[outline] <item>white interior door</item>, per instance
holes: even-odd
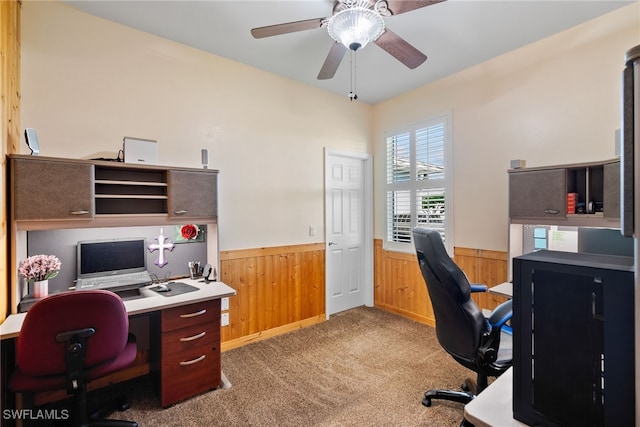
[[[372,259],[373,246],[372,231],[372,206],[370,186],[371,177],[368,156],[332,152],[328,151],[325,157],[326,175],[325,195],[326,199],[325,209],[326,279],[326,311],[327,317],[335,313],[363,305],[373,306]]]

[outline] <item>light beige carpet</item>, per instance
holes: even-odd
[[[143,427],[164,426],[459,426],[463,413],[463,404],[435,400],[429,409],[421,404],[422,394],[429,388],[459,388],[465,377],[475,377],[473,372],[460,366],[439,347],[433,328],[375,308],[362,307],[332,316],[329,321],[222,353],[222,369],[232,387],[205,393],[166,409],[161,408],[149,378],[141,378],[100,393],[100,398],[116,391],[124,391],[132,406],[127,412],[114,414],[111,418],[125,418],[135,420]]]

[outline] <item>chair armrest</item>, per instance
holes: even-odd
[[[501,328],[506,322],[512,318],[512,308],[513,300],[507,300],[494,309],[491,315],[488,320],[492,327],[493,328]]]
[[[470,283],[471,292],[486,292],[488,288],[485,284]]]
[[[502,329],[505,329],[505,332],[511,333],[511,328],[505,324],[512,318],[512,300],[508,300],[494,309],[491,316],[487,320],[491,326],[491,330],[487,336],[484,342],[478,349],[478,354],[481,360],[485,363],[491,364],[497,360],[500,337]]]

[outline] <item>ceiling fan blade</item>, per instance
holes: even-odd
[[[409,68],[414,69],[426,61],[427,56],[425,55],[396,34],[392,32],[387,28],[385,31],[374,43],[386,51]]]
[[[251,33],[254,38],[261,38],[274,36],[284,34],[301,31],[313,29],[321,27],[326,18],[316,18],[313,19],[298,21],[255,28],[251,29]]]
[[[329,52],[317,77],[318,80],[324,80],[333,78],[347,50],[347,48],[342,43],[334,42]]]
[[[439,3],[446,0],[386,0],[387,4],[387,8],[391,13],[391,15],[398,15],[410,11],[428,6]]]

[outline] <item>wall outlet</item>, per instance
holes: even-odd
[[[229,324],[229,313],[223,313],[221,317],[221,326],[228,326]]]
[[[224,311],[229,310],[229,299],[228,297],[224,297],[222,298],[221,299],[221,310]]]

